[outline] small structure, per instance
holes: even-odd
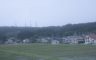
[[[30,43],[30,40],[29,39],[25,39],[24,38],[23,43]]]
[[[50,39],[49,37],[41,37],[43,38],[38,38],[37,41],[39,43],[49,43]]]
[[[48,43],[48,40],[44,38],[42,38],[41,41],[41,43]]]
[[[85,38],[85,44],[96,44],[96,35],[94,34],[89,34],[91,35],[86,35]]]
[[[62,43],[65,44],[70,44],[71,42],[71,40],[69,38],[65,37],[62,38]]]
[[[16,44],[17,43],[15,38],[13,37],[9,38],[5,43],[6,44]]]
[[[51,43],[53,45],[59,44],[61,43],[57,40],[52,40]]]

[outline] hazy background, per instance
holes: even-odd
[[[96,0],[0,0],[0,26],[33,26],[31,27],[38,26],[40,27],[45,26],[56,26],[60,25],[58,26],[64,25],[70,23],[81,23],[92,22],[96,21]]]

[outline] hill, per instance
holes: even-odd
[[[62,26],[56,26],[42,27],[0,27],[0,43],[4,43],[2,42],[7,41],[5,40],[11,37],[14,37],[18,39],[33,38],[35,41],[35,38],[42,37],[59,37],[72,35],[76,34],[79,35],[92,33],[96,33],[96,22],[90,22],[92,23],[87,23],[73,24],[69,24]]]

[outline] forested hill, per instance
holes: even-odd
[[[73,24],[69,24],[62,26],[56,26],[42,27],[0,27],[0,40],[4,40],[3,41],[10,37],[15,37],[19,39],[30,38],[45,37],[49,37],[53,36],[58,37],[66,36],[76,34],[80,35],[81,34],[96,33],[96,22],[90,22],[92,23],[87,23]]]

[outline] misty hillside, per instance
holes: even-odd
[[[87,23],[73,24],[69,24],[62,26],[57,26],[43,27],[0,27],[0,39],[1,41],[5,41],[7,39],[11,37],[14,37],[18,39],[33,38],[34,39],[40,37],[53,37],[51,36],[58,37],[69,36],[70,35],[77,34],[78,35],[92,33],[96,33],[96,22],[90,22],[92,23]]]

